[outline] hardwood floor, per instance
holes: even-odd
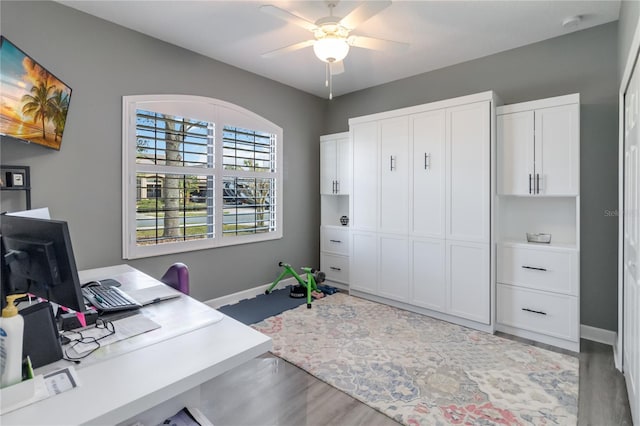
[[[398,425],[394,420],[330,386],[291,364],[268,354],[245,363],[210,382],[202,388],[203,412],[217,426],[280,425],[284,426],[315,425]],[[585,340],[581,340],[580,363],[579,425],[600,426],[632,425],[630,412],[624,380],[621,373],[615,369],[611,346]]]

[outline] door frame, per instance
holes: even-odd
[[[640,22],[637,22],[634,34],[627,56],[624,71],[621,80],[619,91],[619,159],[618,163],[619,171],[619,175],[618,192],[619,196],[618,215],[618,329],[616,341],[613,347],[615,365],[618,370],[623,371],[624,320],[623,322],[624,306],[624,207],[624,171],[625,111],[624,96],[628,87],[635,66],[640,54]],[[638,61],[638,67],[640,67],[640,61]]]

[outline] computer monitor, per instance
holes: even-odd
[[[8,277],[3,277],[3,291],[14,293],[23,292],[32,294],[76,311],[84,311],[85,307],[67,223],[63,221],[4,215],[0,215],[0,233],[2,237],[3,276],[5,272]]]

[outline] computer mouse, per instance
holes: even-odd
[[[105,279],[99,281],[100,285],[113,287],[117,287],[121,286],[121,283],[116,280],[112,279]]]

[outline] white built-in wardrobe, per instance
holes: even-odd
[[[352,294],[488,331],[493,331],[493,289],[494,259],[492,235],[492,203],[495,185],[495,108],[497,100],[493,91],[350,119],[349,124],[352,155],[352,184],[350,192],[349,254],[349,289]]]
[[[580,304],[580,195],[579,186],[580,118],[579,93],[503,106],[492,91],[349,119],[350,132],[321,137],[322,161],[334,164],[323,165],[321,268],[328,270],[326,278],[351,294],[489,332],[500,331],[579,352]],[[544,243],[528,242],[527,234],[550,234],[551,240]],[[350,170],[336,173],[341,158],[349,160]],[[337,155],[336,145],[345,147],[342,155]],[[348,215],[349,221],[339,222]]]

